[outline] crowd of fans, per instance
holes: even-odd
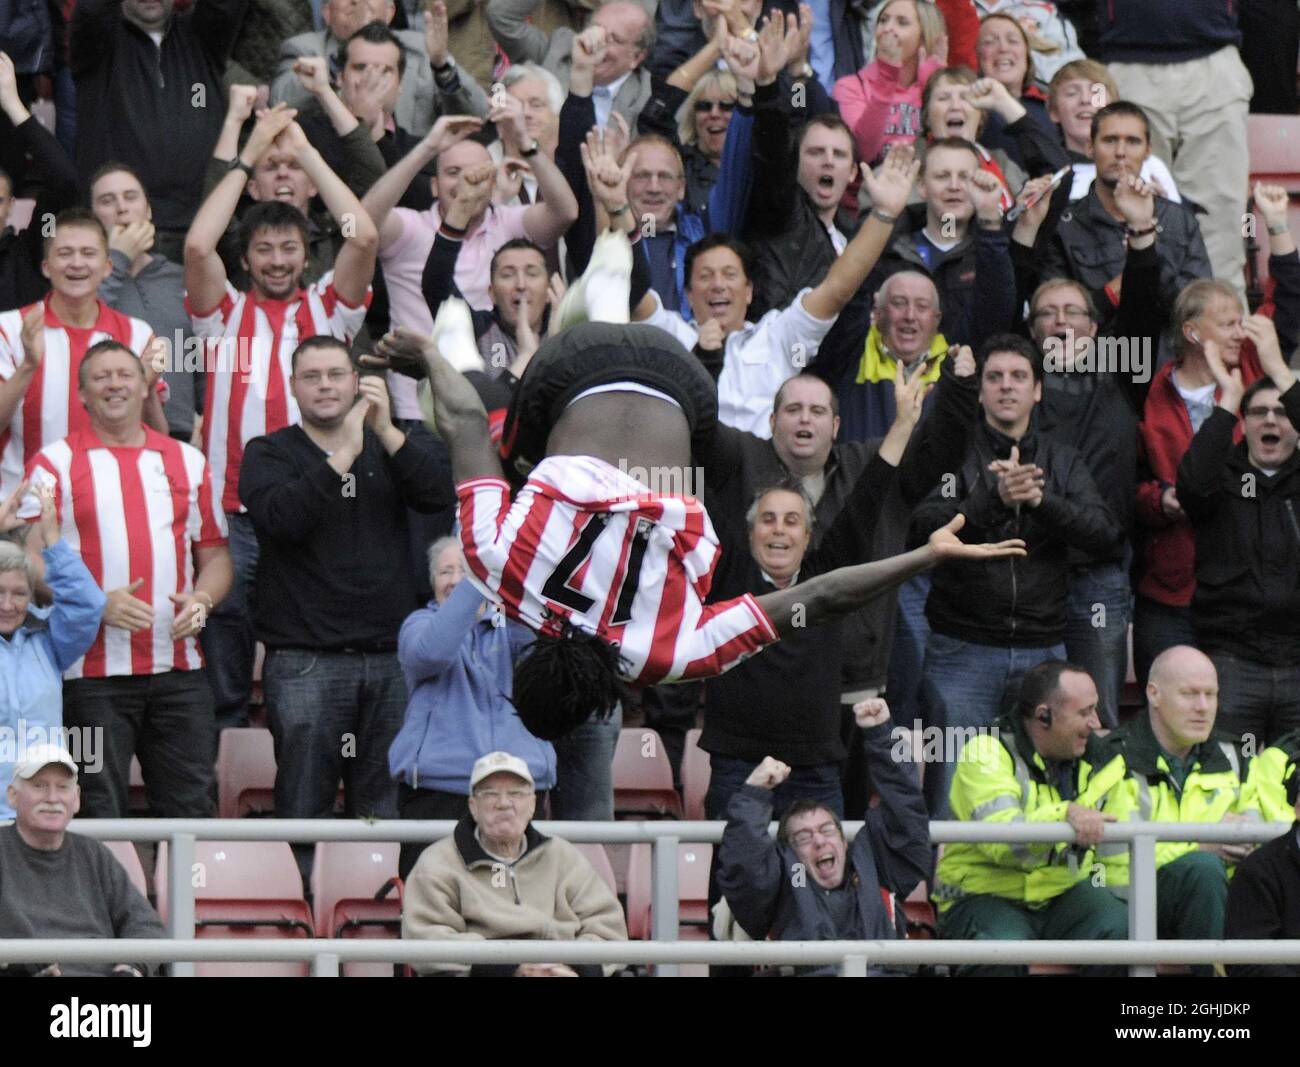
[[[1296,112],[1297,5],[1200,0],[811,0],[490,0],[485,4],[380,0],[40,0],[0,6],[0,721],[1,816],[0,935],[152,936],[157,924],[101,851],[62,833],[68,819],[127,815],[130,761],[138,758],[154,816],[211,816],[219,731],[248,725],[258,643],[280,817],[331,818],[341,782],[346,816],[460,820],[453,838],[403,849],[406,937],[626,937],[618,904],[576,848],[537,833],[531,818],[612,819],[611,761],[622,715],[658,729],[679,771],[686,732],[700,723],[712,766],[707,816],[728,821],[711,880],[717,935],[796,939],[905,937],[902,899],[928,882],[944,938],[1126,938],[1128,851],[1102,833],[1111,820],[1290,821],[1299,813],[1300,699],[1300,394],[1291,365],[1300,342],[1300,264],[1283,187],[1249,184],[1247,110]],[[391,328],[429,334],[445,300],[466,300],[483,371],[470,373],[496,439],[518,385],[608,230],[633,243],[632,299],[614,315],[670,334],[716,381],[718,422],[667,490],[703,498],[721,546],[713,600],[787,589],[825,570],[897,555],[962,516],[968,542],[1024,541],[1028,555],[937,568],[836,622],[808,627],[714,679],[628,690],[621,707],[553,740],[529,734],[511,705],[512,672],[534,638],[465,578],[451,459],[414,379],[361,360]],[[1161,937],[1297,937],[1294,831],[1270,846],[1161,844],[1157,850]],[[929,846],[926,819],[1070,822],[1074,844]],[[1268,287],[1260,308],[1246,308],[1246,246],[1268,242]],[[96,765],[61,748],[57,726],[95,740]],[[1130,643],[1142,709],[1120,721]],[[866,815],[867,829],[850,845],[839,822]],[[30,727],[55,746],[17,751]],[[552,963],[510,973],[573,974]]]

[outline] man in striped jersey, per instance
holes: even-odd
[[[235,571],[233,592],[204,635],[217,700],[216,727],[247,725],[255,646],[250,601],[257,565],[257,541],[238,494],[240,466],[247,441],[302,422],[289,384],[291,352],[307,337],[330,336],[350,343],[364,321],[378,246],[378,232],[357,198],[323,160],[294,121],[295,111],[282,107],[260,112],[252,133],[225,176],[202,205],[186,238],[185,255],[187,301],[197,335],[217,342],[210,347],[203,429],[204,452],[211,467],[213,507],[227,513]],[[308,220],[296,207],[278,201],[260,202],[245,215],[240,231],[243,264],[251,279],[251,289],[241,293],[230,284],[218,247],[257,161],[270,151],[294,156],[317,190],[346,238],[332,269],[306,289],[301,284],[307,261]]]
[[[147,323],[112,309],[97,296],[99,287],[112,271],[107,234],[101,222],[87,210],[73,207],[58,214],[52,234],[46,239],[42,269],[51,282],[51,292],[36,304],[0,313],[0,441],[0,497],[15,491],[29,462],[42,447],[89,426],[89,418],[77,395],[78,368],[88,349],[99,340],[113,339],[142,356],[155,335]],[[161,400],[152,389],[144,410],[145,421],[153,428],[168,432]],[[157,376],[151,353],[144,369],[151,385]]]
[[[141,414],[150,391],[141,361],[123,344],[107,339],[90,347],[79,367],[78,394],[89,415],[89,426],[41,448],[29,466],[32,489],[19,514],[32,519],[39,514],[38,487],[53,486],[63,538],[77,551],[101,588],[112,589],[99,633],[87,653],[65,672],[64,720],[67,727],[102,730],[103,772],[82,774],[82,814],[89,817],[120,818],[127,814],[130,759],[138,754],[151,812],[165,818],[210,816],[214,765],[213,699],[196,638],[208,614],[230,588],[232,570],[222,513],[213,504],[207,465],[200,451],[146,425]]]
[[[618,677],[637,685],[717,675],[784,635],[843,616],[898,583],[947,559],[978,559],[1025,554],[1018,539],[994,545],[963,545],[956,536],[961,517],[933,535],[925,547],[888,559],[835,570],[807,582],[764,594],[704,605],[718,560],[718,542],[704,505],[689,495],[655,492],[627,472],[690,470],[693,437],[716,418],[708,374],[673,338],[654,328],[585,322],[544,344],[522,381],[512,416],[530,410],[529,392],[550,390],[548,379],[567,378],[547,406],[546,453],[513,503],[477,392],[458,369],[481,366],[466,305],[449,299],[440,310],[433,340],[402,329],[382,340],[378,350],[396,366],[423,362],[430,376],[437,427],[448,444],[461,505],[461,532],[470,577],[482,590],[542,636],[516,669],[514,700],[524,724],[539,738],[558,737],[597,711],[608,711],[619,697]]]

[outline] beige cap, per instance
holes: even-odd
[[[531,787],[535,787],[535,783],[526,763],[523,759],[503,751],[496,751],[483,756],[477,760],[472,769],[469,783],[471,791],[484,779],[495,773],[503,772],[512,774],[522,779]]]

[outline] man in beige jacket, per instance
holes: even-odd
[[[583,855],[568,841],[543,836],[530,824],[536,807],[535,785],[525,760],[504,752],[493,752],[476,761],[470,777],[469,817],[459,822],[453,835],[437,842],[424,851],[406,883],[403,912],[403,938],[432,940],[467,939],[627,940],[625,918],[614,894]],[[471,975],[520,976],[596,976],[603,972],[599,965],[528,964],[476,965],[429,964],[416,967],[422,974],[468,970]]]

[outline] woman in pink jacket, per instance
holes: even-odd
[[[876,59],[861,70],[836,81],[831,93],[854,136],[860,159],[874,163],[891,143],[910,142],[923,133],[921,97],[927,77],[945,64],[947,47],[944,19],[938,8],[927,0],[890,0],[880,11],[875,30]]]

